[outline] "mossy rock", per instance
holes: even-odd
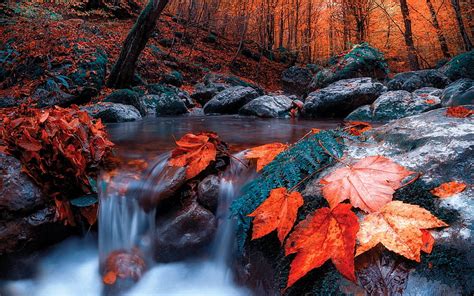
[[[447,76],[453,81],[463,78],[467,78],[474,79],[474,50],[467,52],[463,53],[453,58],[439,70]]]
[[[94,54],[94,59],[90,62],[82,62],[78,65],[78,69],[73,73],[69,76],[75,86],[81,89],[79,96],[96,96],[105,83],[106,69],[108,60],[107,56],[103,50],[97,50]]]

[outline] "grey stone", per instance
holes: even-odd
[[[446,87],[441,96],[442,106],[454,106],[474,104],[474,80],[472,79],[465,78],[456,81]]]
[[[259,96],[256,90],[250,87],[237,86],[229,88],[221,92],[215,96],[208,102],[204,106],[204,113],[208,114],[212,113],[227,114],[236,114],[241,107]]]
[[[424,87],[428,87],[443,88],[451,82],[449,78],[446,75],[439,71],[434,69],[425,70],[406,72],[397,74],[388,82],[387,86],[389,90],[405,90],[411,92]]]
[[[292,66],[284,71],[282,74],[282,85],[285,92],[292,94],[303,95],[307,93],[309,84],[311,83],[312,77],[312,72],[307,68],[300,67],[296,66]]]
[[[117,103],[105,102],[101,102],[94,105],[86,106],[82,107],[81,109],[86,111],[91,117],[95,118],[99,118],[105,123],[113,123],[134,121],[138,120],[142,118],[139,111],[134,107],[130,105],[125,105]]]
[[[104,101],[105,102],[119,103],[125,105],[129,105],[133,106],[139,111],[142,116],[144,116],[147,114],[146,109],[143,103],[140,99],[140,97],[138,93],[133,91],[129,89],[121,89],[115,91],[105,98]]]
[[[239,114],[244,115],[251,115],[260,117],[271,118],[275,118],[289,116],[289,112],[293,105],[293,101],[285,95],[273,96],[266,95],[257,98],[251,101],[245,105],[239,110]]]

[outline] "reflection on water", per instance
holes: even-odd
[[[233,151],[236,152],[254,146],[274,142],[293,142],[297,140],[313,128],[326,129],[334,128],[339,125],[340,121],[332,121],[273,119],[262,119],[250,117],[232,116],[184,116],[180,117],[151,117],[135,122],[112,124],[106,125],[113,142],[121,149],[142,153],[146,152],[155,153],[159,151],[167,151],[175,147],[173,138],[177,139],[187,133],[195,133],[205,131],[212,131],[217,133],[222,140],[232,145]]]

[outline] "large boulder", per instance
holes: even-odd
[[[32,98],[37,102],[37,106],[41,108],[50,107],[56,105],[64,107],[70,106],[72,104],[76,103],[80,103],[79,97],[74,96],[63,91],[57,83],[53,79],[49,79],[37,88],[33,93]]]
[[[373,80],[372,78],[365,77],[363,78],[358,78],[341,80],[331,84],[324,88],[310,93],[306,99],[303,109],[303,115],[306,117],[343,117],[347,115],[355,109],[363,105],[370,104],[378,98],[382,93],[386,91],[386,87],[382,84]]]
[[[463,78],[467,78],[474,79],[474,50],[460,54],[453,58],[447,63],[438,70],[442,72],[453,81]]]
[[[404,90],[390,91],[383,94],[372,104],[369,106],[361,106],[346,117],[347,120],[378,121],[385,121],[397,119],[419,114],[425,112],[441,107],[440,102],[441,89],[425,87],[412,93]]]
[[[280,95],[274,96],[266,95],[257,98],[244,105],[239,111],[239,114],[244,115],[256,116],[260,117],[269,118],[276,118],[289,116],[289,112],[293,106],[293,101],[288,97],[284,95]]]
[[[221,92],[215,96],[208,102],[204,105],[203,109],[206,114],[214,113],[225,114],[234,114],[238,113],[239,109],[246,104],[259,96],[258,92],[254,89],[250,87],[237,86],[229,88]]]
[[[156,223],[156,228],[154,237],[155,247],[155,256],[158,262],[169,262],[183,259],[200,251],[210,243],[217,229],[217,220],[213,214],[208,210],[199,205],[195,199],[187,200],[185,205],[169,212],[165,215],[158,216]]]
[[[424,70],[400,73],[395,75],[393,79],[388,82],[387,86],[389,90],[405,90],[411,92],[424,87],[428,87],[443,88],[447,86],[450,82],[449,78],[441,72],[433,69]]]
[[[441,96],[442,106],[456,106],[463,105],[474,104],[474,80],[466,78],[454,82],[446,87]]]
[[[173,95],[161,94],[163,95],[147,95],[142,97],[141,99],[145,106],[146,106],[147,114],[164,115],[176,115],[185,114],[189,112],[183,100],[177,96]]]
[[[146,116],[146,109],[143,103],[140,99],[140,97],[138,93],[132,90],[128,89],[121,89],[115,91],[109,95],[104,99],[104,102],[120,103],[120,104],[133,106],[139,111],[142,116]]]
[[[134,107],[130,105],[126,105],[117,103],[105,102],[101,102],[94,105],[86,106],[82,107],[81,109],[87,112],[91,117],[95,118],[99,118],[105,123],[114,123],[134,121],[138,120],[142,118],[139,111]]]
[[[348,53],[342,56],[331,66],[318,72],[311,83],[310,87],[312,90],[324,87],[338,80],[361,77],[370,77],[381,80],[385,79],[387,77],[389,70],[388,65],[382,53],[376,49],[370,46],[366,43],[357,45]]]
[[[283,71],[282,76],[282,82],[283,90],[288,93],[291,94],[303,95],[307,93],[308,87],[311,82],[313,75],[311,71],[307,68],[297,66],[293,66]]]
[[[220,92],[230,87],[230,85],[223,83],[208,83],[207,85],[203,83],[199,83],[194,86],[194,91],[191,96],[194,100],[196,100],[199,104],[204,105],[216,95]]]
[[[188,92],[182,90],[174,86],[169,85],[157,84],[152,84],[147,86],[148,94],[171,97],[176,97],[172,99],[177,101],[178,97],[181,101],[183,101],[187,108],[193,108],[195,105],[193,101]]]
[[[48,201],[47,196],[42,193],[40,189],[26,174],[22,172],[22,166],[19,160],[6,154],[0,153],[0,256],[5,254],[36,249],[46,243],[54,241],[61,237],[55,238],[56,232],[61,226],[55,223],[55,209]]]

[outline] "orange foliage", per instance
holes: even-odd
[[[467,187],[465,183],[453,181],[451,182],[444,183],[437,187],[432,190],[431,191],[432,194],[438,197],[442,198],[446,198],[461,192],[465,190],[466,186]]]
[[[359,136],[363,134],[365,132],[372,129],[372,127],[370,123],[359,121],[349,121],[344,124],[345,126],[345,130],[349,133],[355,136]]]
[[[446,111],[446,116],[451,117],[462,118],[466,118],[474,114],[474,110],[471,110],[463,106],[457,106],[455,107],[449,107]]]
[[[258,239],[276,230],[280,241],[282,243],[292,228],[296,220],[298,210],[304,202],[300,192],[287,192],[286,188],[278,188],[272,190],[268,198],[252,213],[247,216],[254,217],[252,235],[252,239]]]
[[[249,149],[249,151],[245,154],[245,158],[250,159],[257,159],[257,165],[256,170],[259,171],[268,164],[273,161],[276,156],[288,148],[288,145],[280,143],[273,143],[267,144]]]

